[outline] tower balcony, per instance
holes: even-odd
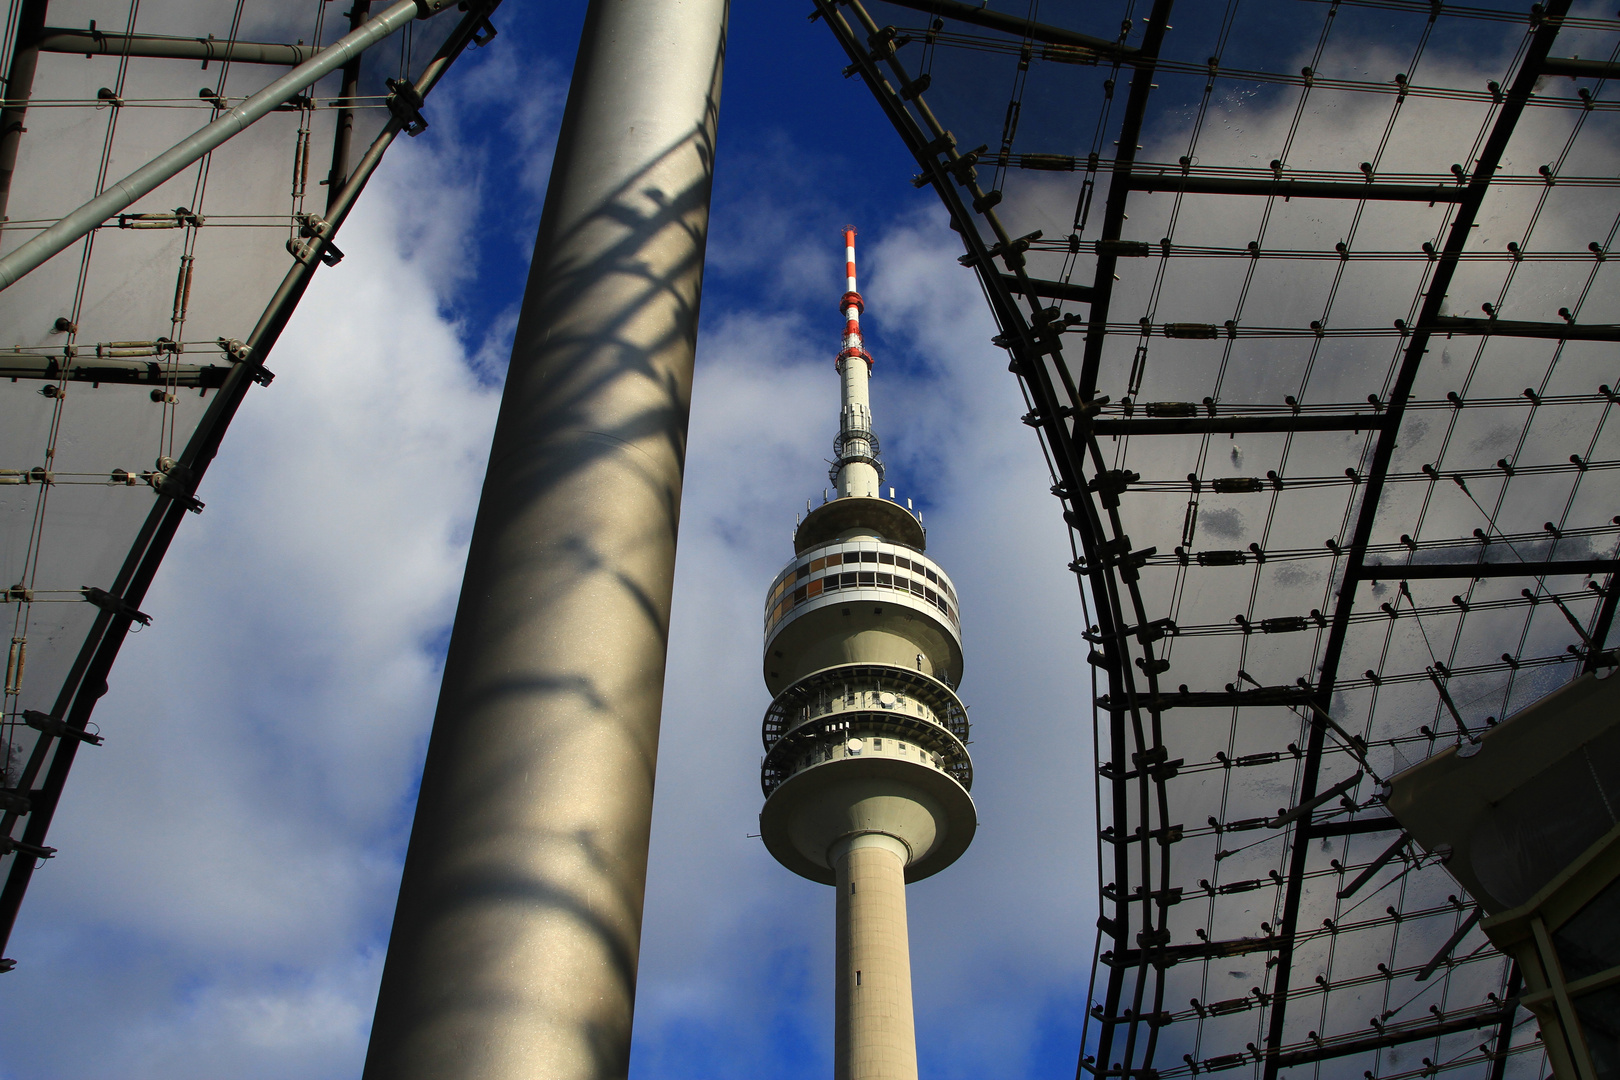
[[[971,789],[972,771],[971,759],[961,741],[937,725],[905,713],[855,710],[824,715],[795,728],[772,746],[761,766],[761,787],[767,798],[783,783],[801,773],[825,764],[877,758],[913,763],[947,775],[966,791]]]
[[[762,726],[762,741],[767,751],[801,726],[825,717],[854,710],[918,718],[953,735],[963,745],[971,736],[967,710],[951,688],[936,678],[908,668],[884,664],[849,664],[826,668],[801,678],[776,697],[768,708]]]
[[[766,605],[764,672],[768,688],[776,695],[798,679],[822,668],[851,663],[884,663],[918,670],[953,686],[961,680],[962,666],[959,614],[954,586],[938,565],[913,548],[880,540],[858,539],[826,543],[806,550],[773,582]]]
[[[928,876],[954,861],[965,849],[977,825],[971,797],[972,765],[966,746],[969,728],[966,709],[949,685],[924,673],[891,664],[853,662],[812,672],[781,692],[766,711],[761,734],[766,750],[761,769],[761,785],[767,801],[760,820],[765,843],[780,862],[811,880],[831,881],[834,846],[858,834],[879,832],[897,839],[908,849],[906,880]]]
[[[904,879],[909,882],[930,876],[953,863],[969,847],[978,822],[969,789],[972,769],[965,746],[946,728],[911,714],[884,711],[855,710],[826,714],[792,729],[773,745],[762,766],[762,786],[767,796],[760,818],[761,836],[771,854],[788,869],[811,880],[832,885],[837,847],[860,835],[881,834],[899,841],[906,849]]]

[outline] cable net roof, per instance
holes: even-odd
[[[66,777],[98,698],[124,633],[148,620],[138,605],[181,518],[203,507],[192,494],[245,390],[273,378],[263,363],[315,266],[342,256],[310,228],[328,219],[334,231],[375,162],[362,157],[370,144],[380,151],[402,124],[389,109],[390,78],[430,85],[490,5],[474,5],[472,14],[411,24],[366,52],[356,71],[330,74],[16,283],[0,302],[0,581],[8,631],[0,762],[4,792],[0,833],[0,944],[12,925]],[[290,5],[254,0],[53,0],[13,0],[7,7],[0,56],[7,60],[6,122],[14,131],[26,106],[0,248],[6,254],[145,163],[351,31],[351,21],[320,0]],[[261,46],[276,62],[233,62],[231,50]],[[349,152],[338,153],[338,130],[352,124]],[[202,45],[215,52],[201,62],[192,54]],[[31,79],[22,56],[38,54]]]
[[[1385,812],[1383,781],[1438,751],[1468,753],[1488,727],[1585,671],[1616,664],[1606,645],[1614,612],[1620,439],[1613,426],[1620,295],[1607,262],[1620,220],[1620,22],[1565,3],[1464,5],[1396,0],[1134,3],[818,0],[818,10],[920,164],[916,183],[938,191],[978,273],[1048,457],[1082,580],[1097,738],[1101,914],[1080,1072],[1099,1076],[1532,1077],[1547,1070],[1532,1017],[1514,1006],[1520,977],[1479,931],[1476,903]]]

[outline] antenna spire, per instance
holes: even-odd
[[[835,459],[829,474],[840,498],[855,496],[877,497],[884,474],[878,441],[873,430],[868,386],[874,360],[864,347],[860,324],[864,303],[858,291],[855,252],[856,229],[851,225],[844,228],[846,255],[846,289],[839,304],[846,321],[841,351],[837,355],[834,366],[842,378],[840,431],[834,442]]]

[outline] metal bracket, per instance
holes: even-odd
[[[24,719],[28,726],[48,736],[63,739],[71,739],[88,743],[92,745],[101,745],[103,741],[102,737],[79,728],[70,727],[61,718],[36,710],[24,710]]]
[[[144,479],[159,495],[172,499],[193,513],[200,513],[205,505],[192,494],[196,483],[195,474],[190,467],[165,456],[157,459],[155,471],[145,474]]]
[[[428,123],[420,111],[424,103],[422,95],[409,80],[388,78],[385,83],[392,92],[387,99],[386,103],[393,116],[400,121],[406,134],[414,138],[428,127]]]
[[[0,836],[0,857],[13,851],[38,859],[47,859],[53,857],[56,852],[54,848],[39,846],[15,840],[8,836]]]
[[[238,339],[218,338],[217,343],[224,353],[227,359],[233,363],[250,365],[252,380],[262,386],[268,386],[274,378],[274,373],[263,367],[253,356],[253,348]]]
[[[84,586],[81,590],[86,601],[93,604],[105,612],[117,616],[127,618],[144,626],[151,624],[151,616],[140,611],[120,597],[115,596],[101,588]]]
[[[328,238],[333,229],[329,221],[317,215],[308,213],[296,215],[300,224],[299,235],[307,239],[288,238],[287,245],[288,252],[301,262],[308,262],[313,252],[318,248],[320,261],[326,266],[336,266],[344,257],[344,253]]]

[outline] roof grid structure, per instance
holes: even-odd
[[[489,1],[454,15],[409,24],[181,172],[5,291],[0,320],[0,591],[9,627],[0,743],[0,947],[9,935],[33,873],[51,853],[46,834],[79,747],[101,743],[91,716],[124,636],[149,621],[141,601],[181,520],[204,507],[193,495],[246,391],[271,380],[269,353],[317,268],[342,258],[333,238],[389,144],[411,119],[398,80],[425,94],[469,43],[487,40]],[[178,5],[121,1],[86,5],[10,0],[0,41],[7,85],[0,160],[0,253],[7,254],[150,159],[285,75],[289,64],[197,60],[198,47],[227,51],[248,40],[297,40],[297,45],[269,45],[300,62],[361,26],[371,5],[359,0],[348,19],[333,18],[323,0],[296,6],[229,0]],[[113,44],[94,56],[53,48],[53,34],[98,34]],[[46,19],[90,20],[89,31],[52,29]]]
[[[1381,783],[1442,747],[1474,745],[1483,729],[1584,671],[1617,662],[1607,646],[1617,598],[1614,353],[1620,296],[1605,276],[1620,219],[1619,23],[1560,3],[1486,6],[1400,0],[1233,0],[1211,5],[931,0],[817,0],[817,11],[920,164],[915,183],[938,192],[978,274],[1049,461],[1082,585],[1097,736],[1100,916],[1080,1075],[1146,1077],[1197,1075],[1538,1078],[1546,1069],[1534,1024],[1515,1004],[1519,975],[1478,931],[1475,906],[1382,810]]]

